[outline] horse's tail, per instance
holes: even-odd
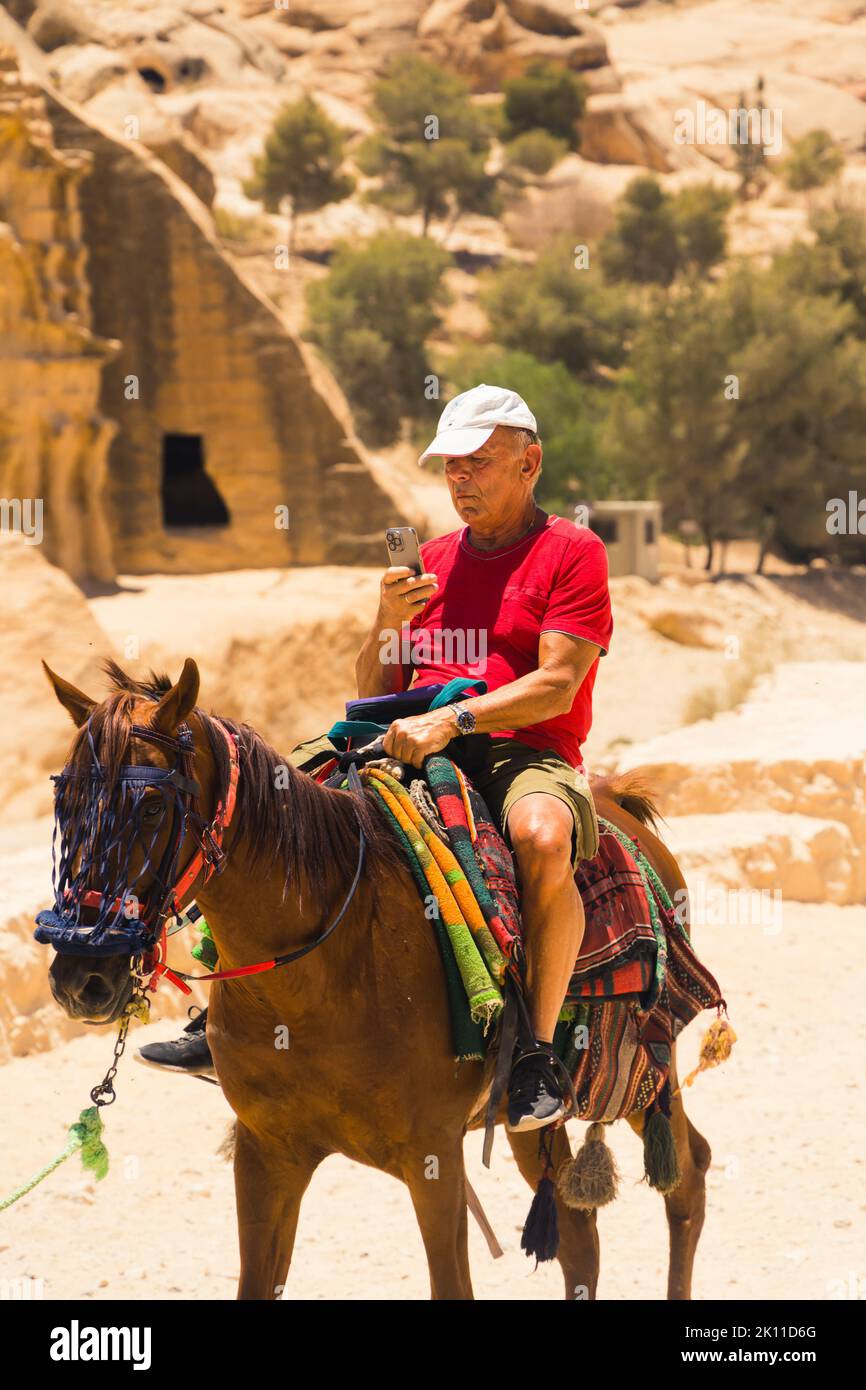
[[[658,834],[661,814],[655,800],[655,795],[639,770],[615,774],[594,776],[590,779],[592,792],[595,798],[606,797],[612,800],[642,824],[648,826]]]

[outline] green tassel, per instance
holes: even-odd
[[[208,924],[205,918],[201,917],[196,925],[201,937],[200,941],[191,949],[191,955],[208,970],[213,970],[218,962],[218,951]]]
[[[669,1117],[658,1107],[646,1118],[643,1135],[644,1145],[644,1164],[646,1180],[651,1187],[666,1195],[673,1191],[680,1183],[681,1176],[673,1133]]]
[[[69,1136],[71,1142],[74,1138],[80,1145],[81,1158],[84,1168],[92,1173],[96,1180],[101,1180],[106,1176],[109,1168],[109,1157],[107,1149],[102,1141],[103,1127],[98,1107],[92,1106],[82,1111],[77,1122],[70,1127]]]

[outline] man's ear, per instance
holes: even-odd
[[[198,698],[200,683],[200,676],[196,662],[191,658],[187,658],[178,681],[161,699],[151,722],[152,726],[166,733],[173,733],[181,722],[185,720],[196,704]]]
[[[43,659],[42,665],[47,677],[55,692],[57,699],[67,711],[77,727],[81,727],[85,723],[96,706],[97,702],[88,697],[84,693],[52,671]]]
[[[537,479],[541,472],[542,449],[540,444],[530,444],[527,448],[521,466],[521,473],[523,478],[528,481]]]

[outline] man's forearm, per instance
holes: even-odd
[[[553,718],[570,710],[578,687],[570,673],[551,671],[540,668],[491,692],[475,697],[468,701],[467,706],[475,717],[477,731],[493,733],[505,729],[522,728]]]
[[[379,617],[360,650],[355,666],[358,698],[370,698],[390,694],[403,689],[404,675],[401,664],[393,661],[394,646],[399,647],[400,634],[388,629],[382,625]],[[391,660],[383,660],[390,649]]]

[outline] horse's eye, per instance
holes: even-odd
[[[152,797],[146,799],[143,805],[143,818],[147,821],[151,822],[158,818],[162,808],[162,803],[160,799]]]

